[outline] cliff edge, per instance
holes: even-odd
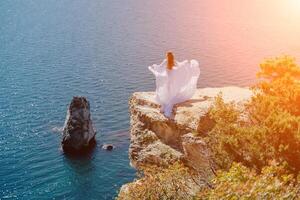
[[[173,108],[172,117],[166,118],[160,111],[160,107],[155,100],[155,92],[137,92],[133,94],[129,102],[129,108],[131,120],[130,134],[131,138],[129,150],[129,157],[132,166],[139,170],[143,166],[152,165],[165,166],[181,160],[185,165],[198,172],[203,178],[207,178],[213,174],[214,168],[210,155],[209,149],[204,141],[199,136],[195,136],[195,132],[199,132],[204,134],[212,128],[213,122],[210,120],[208,112],[216,96],[221,93],[225,102],[234,102],[241,105],[251,97],[252,93],[248,88],[232,87],[224,87],[220,88],[208,88],[198,89],[191,99],[182,103],[176,104]],[[126,184],[121,189],[121,193],[126,191]]]

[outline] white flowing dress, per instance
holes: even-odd
[[[178,103],[183,102],[191,98],[194,94],[196,90],[197,86],[198,79],[200,75],[200,70],[198,61],[194,60],[188,61],[186,60],[182,62],[175,62],[175,65],[172,70],[167,69],[166,65],[167,63],[166,59],[159,65],[155,64],[151,66],[149,66],[149,70],[153,73],[156,78],[156,100],[161,106],[161,110],[165,115],[167,117],[171,117],[172,113],[173,106]]]

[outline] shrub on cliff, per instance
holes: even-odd
[[[168,168],[154,167],[156,166],[148,167],[150,166],[144,168],[140,179],[134,182],[127,185],[125,191],[121,191],[118,198],[120,200],[130,200],[134,199],[153,200],[170,200],[168,199],[179,200],[184,199],[188,200],[194,198],[190,194],[193,189],[189,181],[193,181],[187,168],[181,164],[175,163],[174,165],[170,165]]]
[[[300,69],[293,58],[286,56],[270,59],[261,64],[261,69],[258,75],[260,81],[252,88],[254,95],[251,100],[247,102],[244,109],[240,109],[241,107],[232,103],[226,104],[219,95],[216,99],[214,106],[211,108],[210,115],[215,122],[214,128],[206,135],[205,139],[211,148],[217,166],[221,169],[211,183],[213,188],[207,188],[201,191],[198,195],[198,199],[297,199],[300,194],[299,176],[295,179],[300,170]]]
[[[242,165],[234,162],[229,171],[219,171],[215,177],[212,182],[213,189],[209,188],[204,189],[198,193],[198,199],[213,199],[217,200],[222,199],[235,200],[242,199],[240,200],[257,199],[295,199],[299,198],[300,192],[300,186],[295,178],[293,174],[290,174],[284,165],[279,165],[274,163],[266,167],[263,167],[262,171],[259,175],[254,171]]]
[[[220,96],[216,98],[215,104],[210,113],[211,118],[217,123],[205,139],[206,139],[213,152],[217,164],[219,168],[228,169],[233,161],[240,162],[259,171],[271,160],[275,160],[279,162],[287,162],[289,169],[296,173],[300,170],[300,86],[299,78],[300,76],[300,68],[295,64],[295,60],[287,56],[266,60],[261,66],[261,70],[258,74],[258,77],[263,79],[253,87],[254,95],[242,111],[237,105],[232,104],[225,104]]]

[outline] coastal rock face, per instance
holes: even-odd
[[[226,103],[230,102],[234,102],[241,106],[242,110],[243,103],[251,97],[252,93],[249,89],[236,87],[223,87],[221,88],[210,88],[198,89],[193,97],[189,100],[174,106],[171,118],[166,118],[160,111],[160,106],[155,102],[155,92],[138,92],[133,94],[129,102],[129,106],[131,121],[130,133],[131,137],[129,152],[130,161],[132,166],[139,170],[148,165],[156,165],[162,167],[169,165],[177,161],[181,161],[188,167],[204,180],[202,184],[196,184],[190,180],[191,186],[191,194],[196,194],[199,189],[205,185],[205,181],[216,173],[210,150],[208,146],[200,135],[205,134],[213,128],[214,123],[209,117],[209,110],[218,94],[222,93],[222,97]],[[137,180],[133,182],[123,185],[119,194],[119,199],[126,199],[129,187],[139,187],[141,181]],[[201,134],[194,134],[197,132]],[[191,180],[194,180],[191,176]]]
[[[202,139],[203,138],[195,136],[191,133],[187,134],[182,136],[182,143],[184,155],[185,163],[192,169],[196,170],[204,179],[209,178],[214,172],[214,166],[211,155],[209,149],[207,145]]]
[[[90,105],[85,97],[73,97],[68,109],[65,124],[63,130],[62,148],[65,152],[72,153],[81,153],[87,151],[93,147],[96,143],[95,138],[96,132],[93,125],[91,118],[90,109]]]
[[[212,129],[213,123],[209,118],[208,113],[209,109],[213,103],[216,96],[221,93],[225,102],[229,102],[233,101],[242,105],[242,103],[250,98],[252,93],[249,89],[236,87],[224,87],[222,88],[210,88],[198,89],[193,97],[189,100],[174,106],[171,118],[166,118],[160,111],[160,106],[155,102],[155,92],[138,92],[133,94],[129,102],[131,122],[131,141],[129,150],[129,154],[131,165],[138,169],[142,165],[152,164],[165,165],[179,160],[184,162],[189,166],[197,171],[207,174],[213,170],[213,165],[210,160],[210,154],[209,149],[203,140],[199,137],[194,136],[192,132],[196,132],[204,133]]]

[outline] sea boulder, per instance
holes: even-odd
[[[84,97],[73,97],[68,109],[66,118],[63,130],[63,136],[61,144],[64,152],[69,153],[75,154],[88,152],[90,150],[95,146],[96,142],[95,138],[96,132],[92,122],[90,111],[90,105],[88,100]]]
[[[102,149],[109,151],[113,151],[111,150],[115,149],[115,146],[111,144],[104,144],[102,147]]]

